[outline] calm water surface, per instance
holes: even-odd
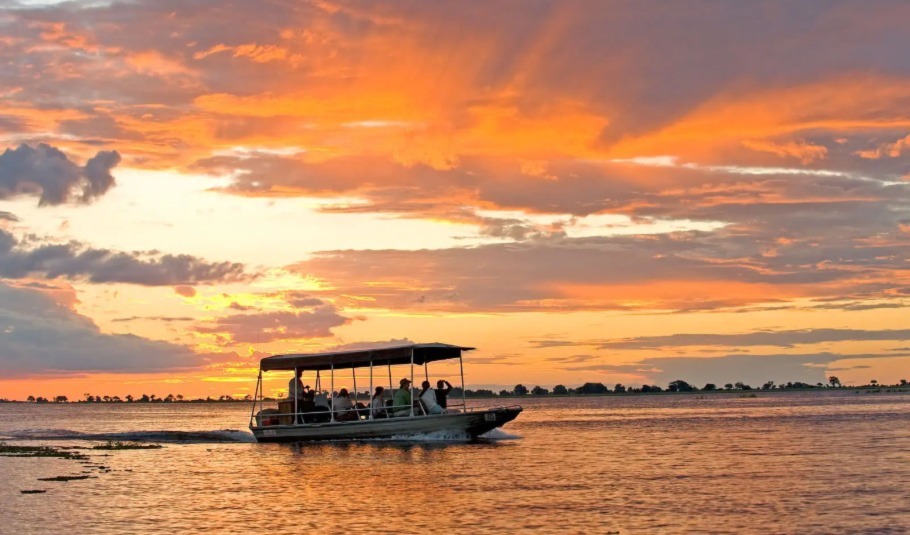
[[[92,445],[105,439],[157,441],[165,446],[157,450],[92,451],[89,465],[63,459],[0,457],[0,533],[236,533],[415,532],[460,533],[526,531],[581,533],[910,533],[910,394],[844,392],[759,394],[753,399],[736,394],[540,399],[521,400],[526,412],[484,443],[328,443],[304,445],[255,444],[245,430],[250,408],[243,404],[134,404],[0,405],[0,437],[9,444]],[[38,478],[85,473],[95,477],[70,482],[42,482]],[[47,489],[46,494],[20,494],[28,489]]]

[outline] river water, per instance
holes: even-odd
[[[910,533],[910,393],[868,393],[845,390],[834,392],[688,395],[656,395],[522,399],[525,410],[518,419],[479,443],[437,441],[297,444],[255,444],[247,430],[248,404],[0,404],[0,439],[10,445],[90,446],[108,440],[136,440],[163,444],[161,449],[108,451],[78,450],[91,457],[82,463],[69,459],[0,457],[0,533],[241,533],[412,532],[461,533],[534,531],[572,533]],[[88,479],[61,482],[37,480],[60,475],[90,475]],[[21,490],[46,490],[40,494],[22,494]],[[498,402],[484,399],[474,405],[492,405]]]

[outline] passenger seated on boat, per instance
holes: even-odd
[[[329,404],[327,393],[324,391],[320,392],[314,392],[313,401],[313,407],[312,411],[314,414],[309,415],[307,419],[313,422],[325,422],[330,421],[331,417],[330,414],[331,410]]]
[[[405,377],[400,380],[400,388],[395,391],[393,398],[393,416],[397,417],[410,416],[411,412],[411,403],[412,401],[410,387],[411,381]]]
[[[332,400],[332,406],[335,413],[335,421],[345,421],[358,420],[359,418],[353,404],[350,399],[347,389],[342,388]]]
[[[452,389],[452,385],[446,380],[437,380],[436,397],[436,401],[443,409],[447,409],[447,397]]]
[[[372,418],[387,418],[388,416],[385,408],[384,399],[384,387],[380,386],[376,386],[375,393],[372,399],[370,407],[372,415]]]
[[[442,414],[448,412],[438,404],[436,398],[436,391],[432,389],[429,381],[422,381],[422,390],[420,396],[420,398],[428,414]]]

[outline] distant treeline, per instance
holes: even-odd
[[[188,399],[179,394],[175,395],[171,394],[165,397],[158,397],[153,394],[143,394],[138,397],[131,395],[127,395],[122,398],[119,396],[98,396],[86,394],[82,400],[71,400],[66,396],[41,397],[29,396],[26,401],[38,403],[68,403],[72,402],[87,403],[178,403],[228,402],[245,401],[252,401],[251,395],[236,398],[229,395],[223,395],[216,398],[211,397]]]
[[[512,396],[579,395],[675,392],[720,391],[781,390],[835,388],[846,388],[837,377],[832,376],[827,383],[820,383],[812,384],[801,382],[789,382],[777,384],[773,381],[768,381],[760,387],[756,388],[742,382],[727,383],[720,387],[713,383],[707,383],[701,389],[681,379],[671,381],[665,389],[657,385],[643,385],[639,387],[627,387],[621,384],[615,384],[612,389],[602,383],[596,383],[590,382],[576,388],[570,388],[563,385],[555,385],[551,391],[538,385],[530,389],[520,383],[511,390],[500,390],[499,396]],[[906,379],[901,379],[898,384],[890,385],[880,385],[877,380],[871,380],[869,384],[850,388],[907,387],[908,383]],[[497,395],[492,390],[466,390],[465,397],[487,397]]]
[[[488,389],[464,390],[464,397],[474,398],[489,397],[548,396],[626,394],[639,393],[715,391],[784,390],[797,390],[835,388],[905,388],[909,385],[906,379],[902,379],[895,385],[880,384],[877,380],[872,380],[866,385],[844,387],[836,376],[831,376],[827,383],[812,384],[801,382],[789,382],[777,384],[773,381],[769,381],[756,388],[742,382],[730,383],[719,386],[713,383],[708,383],[699,388],[683,380],[672,381],[664,388],[657,385],[643,385],[639,387],[627,387],[621,384],[616,384],[611,388],[601,383],[589,382],[574,388],[558,385],[549,390],[540,386],[529,388],[519,383],[511,390],[502,389],[498,393]],[[162,397],[146,394],[136,397],[129,395],[123,397],[115,396],[99,396],[87,394],[80,400],[69,400],[67,396],[41,397],[29,396],[26,401],[38,403],[66,403],[70,402],[91,403],[191,403],[253,401],[250,394],[237,398],[226,394],[215,398],[211,397],[187,399],[181,394]],[[462,397],[462,389],[455,386],[449,395],[453,397]],[[357,394],[367,399],[371,396],[368,391]],[[274,401],[279,398],[266,397],[265,401]],[[10,400],[0,398],[0,402],[9,402]]]

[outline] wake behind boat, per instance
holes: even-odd
[[[518,405],[485,409],[468,408],[464,395],[463,352],[475,348],[437,343],[411,344],[384,348],[309,354],[276,355],[262,359],[250,421],[250,429],[258,442],[287,442],[321,440],[407,439],[431,434],[473,439],[516,418],[523,409]],[[381,403],[371,403],[370,407],[346,401],[346,390],[335,393],[335,371],[351,370],[356,398],[357,384],[356,368],[369,368],[370,393],[374,393],[374,368],[388,369],[389,392],[392,390],[392,366],[408,366],[410,378],[402,378],[393,401],[380,396]],[[429,362],[458,359],[462,386],[460,400],[448,400],[445,409],[433,406],[433,396],[419,401],[413,388],[415,366],[423,366],[425,380],[429,381]],[[315,373],[315,390],[307,389],[293,379],[289,387],[289,398],[277,403],[277,408],[265,406],[263,391],[263,372],[293,372],[296,379],[308,372]],[[322,374],[325,370],[329,372],[331,399],[323,394]]]

